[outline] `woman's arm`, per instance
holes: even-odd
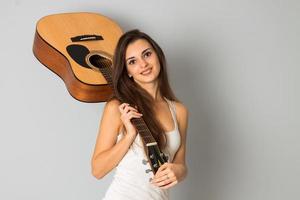
[[[115,168],[124,156],[128,150],[135,138],[136,133],[127,133],[117,144],[117,137],[120,130],[123,124],[121,118],[121,114],[119,109],[120,103],[118,100],[112,100],[106,104],[104,110],[100,124],[98,136],[96,142],[95,149],[92,158],[91,162],[92,170],[92,174],[98,179],[102,178],[114,168]]]
[[[182,104],[178,103],[176,103],[177,115],[178,124],[181,137],[181,143],[180,147],[174,157],[173,162],[174,164],[178,164],[182,166],[182,173],[180,177],[179,176],[179,181],[183,180],[186,176],[187,175],[186,156],[186,140],[187,136],[188,118],[188,111],[186,107]]]
[[[188,121],[188,111],[186,107],[182,104],[177,102],[175,104],[177,112],[176,118],[177,118],[179,130],[181,138],[181,144],[173,159],[172,163],[166,163],[161,166],[155,175],[153,181],[151,182],[155,184],[155,185],[165,189],[169,188],[175,185],[186,177],[187,173],[187,169],[185,156],[186,152],[186,140]]]

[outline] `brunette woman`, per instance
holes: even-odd
[[[187,168],[185,159],[186,155],[186,139],[188,120],[188,112],[186,107],[175,97],[168,81],[166,63],[164,53],[157,43],[150,37],[146,34],[137,30],[133,30],[124,34],[120,39],[116,48],[113,60],[113,80],[115,95],[106,103],[100,124],[99,131],[92,160],[92,173],[98,179],[103,177],[115,168],[116,168],[113,180],[106,193],[104,199],[107,200],[153,200],[169,200],[168,189],[174,186],[185,178],[187,173]],[[162,165],[154,176],[147,158],[142,140],[136,129],[130,119],[140,117],[144,120],[160,148],[168,158],[168,162]],[[123,97],[124,103],[115,97]]]

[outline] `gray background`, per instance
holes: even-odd
[[[300,5],[299,1],[259,0],[187,0],[183,1],[165,0],[142,1],[138,0],[126,1],[119,0],[95,1],[50,1],[17,0],[1,2],[0,12],[1,38],[0,119],[0,199],[12,200],[27,199],[42,199],[46,200],[61,199],[101,199],[111,180],[112,173],[99,181],[90,174],[90,161],[96,138],[104,103],[88,104],[77,101],[69,95],[62,80],[36,60],[32,52],[33,37],[37,20],[46,15],[57,13],[85,11],[101,13],[117,21],[124,30],[139,28],[152,36],[161,46],[165,52],[168,60],[170,81],[177,95],[190,110],[190,122],[188,132],[187,162],[189,169],[189,174],[186,180],[175,187],[171,192],[172,199],[235,200],[267,200],[300,199],[300,131],[299,82]]]

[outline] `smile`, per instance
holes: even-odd
[[[147,75],[151,73],[152,69],[152,68],[149,69],[141,73],[143,75]]]

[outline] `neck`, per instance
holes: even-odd
[[[154,82],[156,83],[150,83],[141,85],[141,87],[147,91],[153,98],[155,102],[163,100],[162,99],[162,97],[158,89],[158,82]]]

